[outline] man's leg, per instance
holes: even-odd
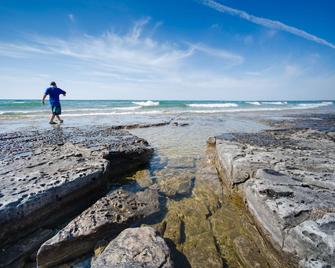
[[[55,118],[55,114],[52,114],[52,115],[49,122],[51,124],[55,124],[54,119]]]
[[[58,122],[63,123],[63,121],[58,114],[57,116],[56,114],[56,118],[60,121]]]

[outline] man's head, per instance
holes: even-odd
[[[52,81],[50,84],[51,86],[55,86],[56,88],[56,85],[57,87],[56,82]]]

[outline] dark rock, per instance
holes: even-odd
[[[156,268],[171,268],[173,265],[170,255],[170,251],[164,239],[159,236],[153,228],[149,227],[143,227],[139,228],[130,228],[125,230],[121,233],[113,240],[109,244],[103,252],[93,263],[92,268],[133,268],[137,267]]]
[[[111,238],[115,236],[126,228],[159,211],[158,193],[152,190],[148,190],[141,192],[133,193],[122,190],[115,190],[110,194],[102,198],[76,218],[49,240],[44,243],[38,251],[37,260],[39,266],[48,267],[56,265],[93,251],[95,246],[99,240]]]
[[[36,253],[41,243],[42,243],[53,235],[53,231],[48,229],[44,230],[39,230],[31,234],[25,238],[17,242],[9,248],[4,249],[0,251],[0,267],[8,267],[10,266],[15,267],[14,262],[16,263],[24,261],[25,258],[29,258],[33,253],[37,254]]]

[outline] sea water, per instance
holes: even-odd
[[[280,101],[276,100],[272,101],[183,101],[150,100],[62,100],[62,116],[65,121],[67,126],[74,126],[104,124],[102,125],[158,122],[160,121],[177,119],[181,117],[196,118],[213,122],[224,117],[235,114],[243,117],[263,113],[271,113],[274,115],[287,111],[290,113],[295,112],[319,111],[328,112],[335,111],[334,101]],[[0,131],[8,131],[27,126],[36,128],[43,127],[47,127],[46,123],[50,114],[50,107],[48,103],[42,105],[40,100],[0,100],[0,123],[2,126]]]

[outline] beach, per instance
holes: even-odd
[[[12,253],[1,257],[9,263],[19,262],[34,265],[36,260],[30,255],[38,250],[37,259],[47,267],[64,263],[78,267],[102,267],[101,253],[116,234],[105,233],[99,226],[99,221],[93,224],[84,215],[98,213],[104,198],[119,199],[124,205],[130,200],[136,200],[136,213],[125,205],[130,216],[114,211],[115,221],[105,223],[120,231],[117,218],[119,214],[127,227],[150,226],[166,241],[169,253],[161,244],[162,251],[175,267],[288,267],[300,265],[307,268],[314,262],[307,258],[304,250],[293,252],[300,246],[291,242],[284,250],[275,238],[278,232],[260,220],[266,217],[275,218],[266,207],[258,211],[259,202],[269,203],[263,195],[253,196],[252,191],[255,187],[268,194],[269,201],[288,197],[279,195],[289,191],[273,184],[264,189],[255,178],[266,181],[270,175],[261,170],[274,169],[284,176],[300,177],[290,170],[303,170],[307,172],[303,177],[317,177],[323,175],[324,161],[331,166],[333,159],[333,141],[335,105],[333,101],[167,101],[154,100],[138,101],[64,101],[62,109],[65,123],[54,126],[48,126],[49,107],[40,105],[39,101],[19,100],[0,100],[1,139],[3,151],[2,163],[6,170],[1,176],[20,180],[31,164],[32,175],[27,173],[27,180],[37,180],[35,173],[41,170],[49,174],[47,166],[56,166],[52,169],[60,178],[60,187],[67,190],[66,181],[70,181],[80,173],[83,179],[97,171],[96,166],[104,165],[97,178],[104,178],[109,182],[98,184],[83,180],[77,187],[90,189],[90,199],[74,186],[72,195],[81,201],[82,206],[65,204],[68,211],[59,219],[52,220],[50,224],[43,224],[44,217],[40,228],[46,232],[34,246],[16,258],[10,259]],[[311,175],[303,162],[291,163],[292,169],[272,164],[292,161],[284,157],[288,150],[296,151],[292,158],[298,158],[307,151],[315,160],[320,149],[319,159],[313,162],[321,168]],[[91,240],[84,229],[88,226],[101,232],[92,245],[85,245],[80,253],[71,250],[78,242],[66,239],[70,236]],[[15,204],[14,192],[5,190],[0,197],[15,209],[24,209],[30,197],[18,195],[19,204]],[[2,245],[10,249],[14,241],[23,241],[31,226],[28,219],[21,235],[8,241],[4,232]],[[327,166],[328,171],[323,188],[327,194],[334,195],[334,189],[329,186],[333,183],[333,169]],[[321,265],[333,264],[326,253],[318,259],[318,255],[312,257]],[[299,216],[300,222],[288,222],[293,229],[311,218]],[[287,215],[291,218],[303,211],[312,211],[314,202],[307,207]],[[276,227],[279,231],[287,223],[278,218]],[[68,256],[63,258],[62,245],[68,245]],[[327,212],[313,220],[319,220],[333,209],[330,202]],[[305,181],[309,188],[318,187],[315,182]],[[309,139],[311,146],[307,149],[300,145]],[[14,145],[10,140],[29,144],[20,146]],[[287,129],[283,132],[265,132],[272,129]],[[48,195],[48,186],[42,186],[41,191]],[[102,160],[98,156],[107,150],[107,156]],[[280,141],[296,141],[293,145],[288,142],[280,145]],[[253,140],[271,140],[267,144]],[[17,164],[17,174],[13,167],[11,161]],[[235,173],[229,173],[230,165],[234,167]],[[51,175],[46,184],[56,180]],[[33,166],[30,161],[38,162],[42,165]],[[139,203],[149,204],[141,210]],[[6,184],[10,189],[14,187],[10,181]],[[38,216],[38,210],[31,209],[32,213]],[[89,165],[83,168],[81,160]],[[26,183],[17,181],[17,187]],[[2,213],[8,213],[3,204]],[[333,226],[333,222],[329,221],[327,226]],[[277,191],[279,196],[270,196]],[[279,137],[277,141],[268,137]],[[123,171],[116,172],[121,165]],[[257,160],[249,159],[252,154]],[[314,196],[314,190],[307,194]],[[15,232],[8,228],[8,234]],[[327,239],[333,242],[331,234]],[[111,168],[112,163],[120,163]],[[133,152],[139,155],[135,159]],[[9,195],[14,201],[8,201]],[[35,151],[40,148],[40,155]],[[19,220],[25,222],[24,216]],[[261,212],[265,214],[259,218]]]

